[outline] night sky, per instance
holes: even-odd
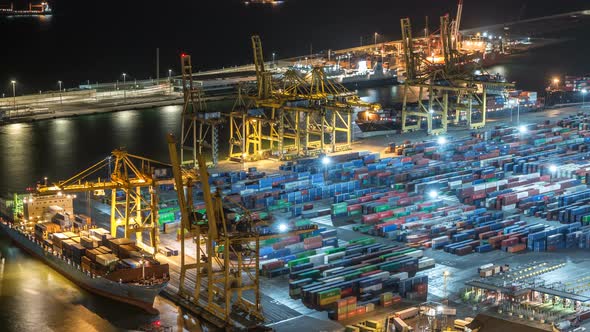
[[[407,16],[413,18],[415,30],[422,29],[425,15],[430,16],[431,26],[435,26],[439,16],[448,12],[455,16],[456,0],[421,1],[370,0],[287,0],[281,6],[244,6],[240,0],[211,0],[139,1],[135,0],[69,1],[52,0],[55,15],[49,20],[0,18],[0,29],[3,40],[3,49],[0,53],[0,90],[6,90],[12,78],[18,79],[21,92],[52,89],[60,79],[70,87],[88,79],[92,81],[115,81],[122,72],[128,72],[128,77],[145,78],[155,75],[155,48],[160,47],[162,76],[169,68],[178,69],[178,54],[183,51],[193,54],[193,63],[197,69],[243,64],[251,61],[249,38],[254,33],[261,34],[267,56],[274,51],[281,57],[308,54],[311,43],[314,50],[330,48],[334,49],[358,45],[362,35],[367,42],[373,42],[373,33],[378,32],[388,39],[399,38],[399,18]],[[585,9],[584,4],[590,9],[589,1],[579,0],[549,1],[542,0],[465,0],[463,27],[473,27],[512,20]],[[27,0],[19,5],[26,7]]]

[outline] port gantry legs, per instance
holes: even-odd
[[[352,117],[354,113],[353,107],[374,107],[378,105],[363,102],[355,95],[341,86],[328,80],[322,67],[316,67],[305,77],[301,77],[295,70],[288,70],[279,82],[272,82],[272,74],[265,70],[261,41],[258,36],[252,36],[252,43],[257,80],[257,93],[248,97],[253,102],[251,106],[242,101],[238,101],[230,115],[230,159],[238,161],[250,160],[275,156],[282,160],[288,159],[292,157],[307,156],[350,149],[352,142]],[[242,89],[237,98],[242,99]]]
[[[244,220],[237,223],[226,221],[220,190],[212,194],[209,184],[209,176],[202,156],[198,157],[198,174],[182,171],[178,157],[175,139],[169,135],[168,142],[181,213],[181,266],[179,294],[212,315],[230,325],[232,320],[230,316],[237,307],[257,320],[263,320],[259,288],[259,261],[260,237],[252,229],[249,211],[245,211]],[[200,183],[206,208],[206,215],[197,217],[192,208],[193,184]],[[195,263],[187,262],[185,240],[186,235],[185,230],[189,231],[195,242]],[[189,275],[191,271],[195,271],[194,290],[190,291]]]
[[[117,238],[117,231],[118,227],[124,227],[124,238],[131,238],[131,234],[135,234],[136,242],[141,248],[152,254],[157,253],[157,249],[159,242],[159,237],[156,212],[158,209],[157,204],[158,200],[156,192],[153,186],[149,186],[149,200],[142,195],[141,187],[127,188],[124,187],[111,190],[111,235]],[[150,245],[147,247],[143,241],[143,232],[148,231]],[[123,193],[125,200],[117,200],[117,193]]]
[[[219,149],[218,144],[218,126],[224,122],[219,112],[208,111],[205,103],[203,99],[202,87],[193,80],[192,65],[190,55],[181,54],[181,64],[184,100],[182,115],[181,134],[181,164],[197,167],[197,155],[202,155],[205,148],[211,149],[211,157],[213,165],[217,165]]]

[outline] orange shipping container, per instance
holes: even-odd
[[[526,245],[524,243],[521,243],[508,247],[508,252],[513,253],[514,253],[518,252],[523,251],[526,249]]]

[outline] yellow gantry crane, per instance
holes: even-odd
[[[427,120],[427,134],[432,135],[446,134],[450,116],[454,116],[453,123],[459,126],[460,120],[464,116],[466,125],[469,129],[477,129],[485,126],[487,113],[486,99],[489,88],[504,90],[515,84],[494,80],[490,75],[483,75],[477,76],[474,72],[478,71],[484,74],[484,70],[465,54],[461,54],[457,48],[458,33],[450,20],[449,15],[440,17],[440,48],[445,62],[442,66],[434,63],[434,59],[430,61],[427,54],[417,51],[412,36],[412,29],[410,19],[406,18],[401,19],[402,38],[406,77],[404,83],[402,111],[402,132],[421,130],[423,118]],[[417,99],[417,105],[413,108],[408,104],[411,97]],[[459,10],[463,10],[461,1]],[[456,21],[460,21],[460,13]],[[435,124],[435,120],[439,120],[439,124]]]
[[[167,164],[146,158],[130,154],[123,150],[114,150],[111,155],[68,179],[49,185],[38,185],[36,191],[37,195],[61,195],[69,193],[92,192],[103,195],[109,189],[111,193],[111,201],[110,230],[113,237],[117,236],[118,227],[123,227],[124,237],[129,238],[134,233],[138,246],[152,254],[156,254],[159,241],[158,222],[158,198],[156,189],[158,185],[172,183],[170,179],[158,179],[155,175],[156,168],[169,167]],[[149,243],[143,243],[144,232],[149,233]],[[118,193],[123,193],[123,199],[118,198]]]
[[[181,214],[181,266],[179,294],[216,317],[232,325],[231,313],[246,313],[250,321],[264,322],[260,295],[259,260],[260,240],[290,236],[311,232],[318,227],[277,234],[260,235],[256,227],[267,222],[254,221],[246,208],[238,206],[245,217],[238,222],[232,222],[226,219],[224,210],[230,203],[225,202],[219,189],[213,193],[209,184],[209,175],[202,156],[198,156],[198,169],[183,169],[179,161],[175,137],[170,134],[168,138],[169,151]],[[193,211],[193,190],[196,185],[200,186],[206,209],[206,215],[200,215]],[[186,237],[188,231],[196,246],[193,258],[188,256]],[[190,279],[194,275],[194,280]]]
[[[314,67],[305,77],[291,69],[282,75],[282,79],[273,80],[272,73],[265,69],[261,40],[259,36],[252,36],[252,44],[257,80],[256,94],[246,95],[242,90],[238,98],[251,102],[237,102],[230,115],[230,159],[240,161],[261,159],[271,156],[286,159],[292,156],[304,156],[350,149],[352,142],[352,117],[356,108],[369,109],[380,109],[380,105],[363,102],[360,98],[340,85],[328,79],[322,67]]]
[[[218,126],[224,122],[220,112],[212,111],[208,110],[205,103],[202,83],[196,82],[193,78],[191,56],[184,53],[181,56],[181,66],[184,102],[183,104],[181,132],[181,161],[183,165],[197,166],[197,155],[202,155],[205,149],[211,149],[211,158],[213,165],[217,165],[219,149],[218,142]]]

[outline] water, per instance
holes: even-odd
[[[456,0],[429,1],[427,6],[402,1],[380,0],[321,0],[321,5],[315,0],[287,0],[280,6],[246,6],[239,0],[164,1],[146,0],[49,1],[55,12],[50,18],[0,18],[0,33],[2,37],[3,50],[0,54],[0,93],[12,94],[10,80],[17,80],[17,93],[35,93],[41,90],[57,89],[59,79],[67,89],[88,81],[97,82],[121,80],[123,71],[127,74],[127,79],[155,77],[156,61],[155,49],[160,47],[160,76],[166,76],[169,68],[179,74],[179,54],[184,51],[193,55],[193,63],[197,69],[214,68],[250,63],[252,55],[249,37],[253,34],[261,34],[267,60],[274,51],[278,58],[308,54],[313,51],[351,47],[374,42],[374,33],[379,32],[378,41],[394,39],[400,36],[399,18],[407,16],[412,17],[415,32],[423,28],[425,15],[429,15],[431,28],[438,27],[438,16],[456,11]],[[585,0],[561,1],[557,7],[552,0],[496,0],[492,1],[471,1],[464,6],[462,25],[467,28],[514,20],[518,17],[533,17],[582,9],[587,5]],[[14,2],[16,6],[26,6],[29,0],[0,0],[0,5]]]
[[[169,302],[161,298],[156,298],[155,307],[162,313],[158,316],[151,316],[138,309],[88,293],[75,285],[55,271],[12,246],[6,239],[0,237],[0,322],[2,331],[106,331],[134,330],[157,325],[174,328],[175,331],[183,329],[187,330],[181,310]]]
[[[388,38],[397,37],[399,12],[416,17],[423,15],[423,8],[408,8],[388,0],[365,1],[360,9],[358,1],[323,0],[327,8],[310,7],[318,0],[287,0],[284,6],[244,8],[238,1],[183,2],[161,1],[156,9],[150,2],[105,0],[98,5],[81,2],[54,4],[58,13],[50,19],[0,20],[0,31],[13,47],[0,51],[0,82],[17,77],[19,93],[51,88],[59,78],[69,87],[87,79],[103,81],[116,79],[123,70],[139,78],[153,76],[155,46],[161,48],[161,68],[175,67],[179,51],[202,51],[193,61],[200,68],[247,63],[250,56],[248,39],[251,33],[262,33],[267,51],[278,50],[281,57],[307,53],[310,41],[318,48],[336,48],[356,45],[359,35],[372,36],[373,30],[381,31]],[[21,192],[46,176],[51,180],[65,179],[108,155],[115,148],[123,147],[132,153],[163,161],[169,160],[165,136],[170,132],[179,135],[181,107],[171,106],[25,124],[14,124],[0,127],[0,193]],[[137,328],[158,319],[166,326],[177,326],[178,309],[159,298],[156,304],[162,313],[159,317],[150,317],[129,307],[92,295],[80,289],[49,268],[25,255],[0,238],[0,246],[5,261],[0,270],[0,321],[3,331],[43,331],[51,329],[62,331],[110,331]],[[585,31],[571,33],[580,39],[564,43],[557,47],[540,49],[512,58],[508,62],[491,68],[490,72],[500,72],[526,90],[542,90],[554,75],[590,73],[585,56],[590,52],[590,43],[582,42]],[[492,18],[497,21],[511,19],[521,6],[517,1],[499,0],[466,6],[466,24],[471,26],[493,23],[489,16],[477,21],[473,17],[481,17],[481,12],[499,15]],[[387,106],[399,101],[399,86],[359,90],[362,99]],[[434,17],[455,3],[448,0],[425,12]],[[117,10],[111,13],[83,14],[85,6],[92,6],[98,11]],[[531,16],[543,14],[543,4],[524,12]],[[211,109],[228,110],[232,103],[216,103]],[[222,151],[227,151],[227,136],[221,135]],[[581,2],[571,1],[563,11],[572,9]],[[9,89],[9,84],[0,83],[0,91]],[[22,54],[33,54],[36,65],[31,66],[32,59]],[[130,15],[134,11],[153,15]],[[138,37],[153,33],[155,38]],[[359,9],[372,15],[359,15]]]

